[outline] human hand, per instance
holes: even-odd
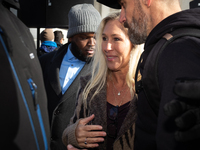
[[[80,120],[75,132],[77,141],[80,147],[88,148],[92,148],[100,146],[98,145],[100,144],[97,143],[105,141],[104,140],[103,136],[104,137],[106,136],[106,132],[102,131],[102,126],[98,125],[87,125],[87,123],[88,123],[94,119],[94,114],[86,118]]]
[[[200,138],[200,80],[181,80],[175,84],[174,88],[174,92],[178,97],[177,99],[173,100],[165,105],[164,108],[165,113],[169,116],[177,117],[175,119],[175,123],[179,130],[175,132],[175,139],[178,141],[186,141],[195,140],[199,138]]]
[[[70,144],[68,146],[67,144],[67,149],[70,150],[88,150],[86,149],[78,149],[74,147]]]

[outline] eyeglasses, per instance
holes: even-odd
[[[117,134],[117,125],[118,121],[117,123],[118,113],[118,106],[113,106],[109,111],[108,115],[109,119],[113,121],[113,123],[110,123],[107,127],[107,135],[112,138],[116,138]]]

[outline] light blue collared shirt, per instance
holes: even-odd
[[[59,75],[59,76],[62,92],[63,95],[65,92],[74,80],[81,70],[85,64],[86,63],[76,58],[71,52],[70,47],[71,49],[71,43],[68,47],[67,53],[65,55],[61,64]]]

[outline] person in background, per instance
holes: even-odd
[[[53,29],[47,28],[41,32],[40,37],[41,42],[41,46],[37,51],[37,53],[38,57],[42,56],[42,55],[53,51],[57,49],[57,45],[54,41],[54,36]]]
[[[72,117],[75,107],[76,98],[76,94],[78,89],[79,81],[79,77],[89,72],[90,72],[90,68],[91,60],[95,51],[95,46],[96,42],[95,37],[95,33],[97,28],[100,23],[101,19],[100,13],[96,10],[92,4],[77,4],[71,8],[68,14],[69,23],[69,27],[68,31],[67,36],[69,42],[64,45],[58,50],[44,55],[40,57],[40,62],[42,67],[45,86],[46,91],[48,100],[48,104],[49,122],[51,125],[51,150],[62,150],[66,149],[62,142],[62,133],[69,123],[71,117]]]
[[[10,10],[12,8],[19,10],[20,6],[18,1],[14,0],[1,0],[0,3],[0,54],[0,89],[1,99],[0,110],[1,114],[0,135],[1,133],[0,149],[17,150],[50,150],[50,128],[48,120],[47,101],[43,80],[41,67],[36,53],[33,37],[28,27],[15,16]]]
[[[134,87],[135,82],[134,80],[137,63],[143,50],[142,46],[133,45],[129,39],[128,34],[128,29],[123,26],[119,21],[119,13],[114,13],[104,18],[101,23],[96,33],[96,40],[97,40],[93,63],[90,74],[80,78],[80,88],[78,92],[78,99],[74,115],[71,119],[70,124],[63,133],[63,142],[66,146],[70,144],[78,148],[93,148],[101,150],[120,150],[124,149],[129,150],[133,150],[134,146],[135,128],[135,122],[137,115],[137,108],[136,106],[137,98]]]
[[[138,94],[138,117],[136,124],[135,150],[183,150],[200,149],[199,139],[200,141],[200,133],[199,102],[200,100],[198,95],[193,95],[195,97],[192,97],[192,93],[197,93],[199,87],[198,83],[200,75],[200,40],[198,37],[188,36],[183,36],[170,43],[160,54],[157,64],[157,78],[160,92],[156,92],[153,90],[149,90],[148,92],[159,96],[159,105],[158,114],[155,113],[152,104],[154,104],[154,99],[148,100],[143,89]],[[129,29],[129,33],[130,39],[133,43],[137,44],[145,42],[143,58],[139,68],[143,77],[143,71],[150,68],[145,68],[145,61],[148,59],[152,60],[151,55],[148,56],[148,53],[155,52],[156,48],[152,52],[152,47],[162,39],[163,43],[172,37],[171,32],[183,28],[195,28],[200,30],[200,8],[181,11],[179,0],[119,0],[121,1],[113,0],[109,1],[103,0],[97,0],[107,5],[121,7],[121,13],[120,22],[123,22]],[[175,86],[175,90],[173,93],[174,86],[177,81],[179,83]],[[177,116],[167,116],[171,113]],[[176,98],[176,102],[170,103]],[[185,101],[188,97],[192,98],[186,101]],[[197,100],[193,100],[196,96]],[[190,84],[193,79],[193,84]],[[181,33],[184,34],[185,30]]]
[[[55,31],[54,32],[54,43],[55,41],[57,45],[57,49],[59,49],[63,44],[64,40],[64,36],[62,32],[63,31],[57,31],[59,30]]]

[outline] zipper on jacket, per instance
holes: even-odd
[[[39,144],[36,133],[35,128],[31,114],[27,101],[25,96],[20,82],[16,71],[14,65],[10,56],[8,52],[8,50],[4,41],[1,35],[3,35],[4,34],[2,29],[0,27],[0,42],[2,45],[8,59],[10,66],[12,70],[17,83],[19,89],[25,106],[27,111],[27,113],[29,117],[29,119],[34,136],[36,144],[38,150],[40,150]],[[48,149],[47,139],[44,126],[40,109],[39,105],[37,101],[37,88],[36,84],[31,80],[33,79],[28,79],[28,83],[30,83],[29,86],[30,84],[32,94],[37,112],[38,117],[42,134],[43,136],[45,150],[49,150]]]
[[[48,146],[47,141],[46,134],[43,122],[41,113],[37,97],[37,86],[30,77],[28,80],[27,80],[30,87],[30,88],[32,95],[34,103],[35,110],[37,111],[37,115],[39,120],[41,130],[43,137],[44,142],[45,150],[48,150]]]
[[[27,81],[28,81],[30,87],[30,91],[31,90],[34,103],[35,110],[39,109],[38,108],[38,104],[37,93],[37,86],[30,77]]]
[[[4,35],[3,31],[0,27],[0,41],[2,44],[4,50],[8,59],[10,66],[12,70],[17,83],[19,89],[23,100],[25,106],[27,111],[27,113],[29,117],[29,119],[33,133],[35,140],[36,145],[38,150],[40,150],[39,145],[39,144],[36,133],[32,118],[29,108],[29,107],[26,100],[23,90],[21,85],[17,74],[13,63],[8,51],[8,50],[4,41],[1,35]]]

